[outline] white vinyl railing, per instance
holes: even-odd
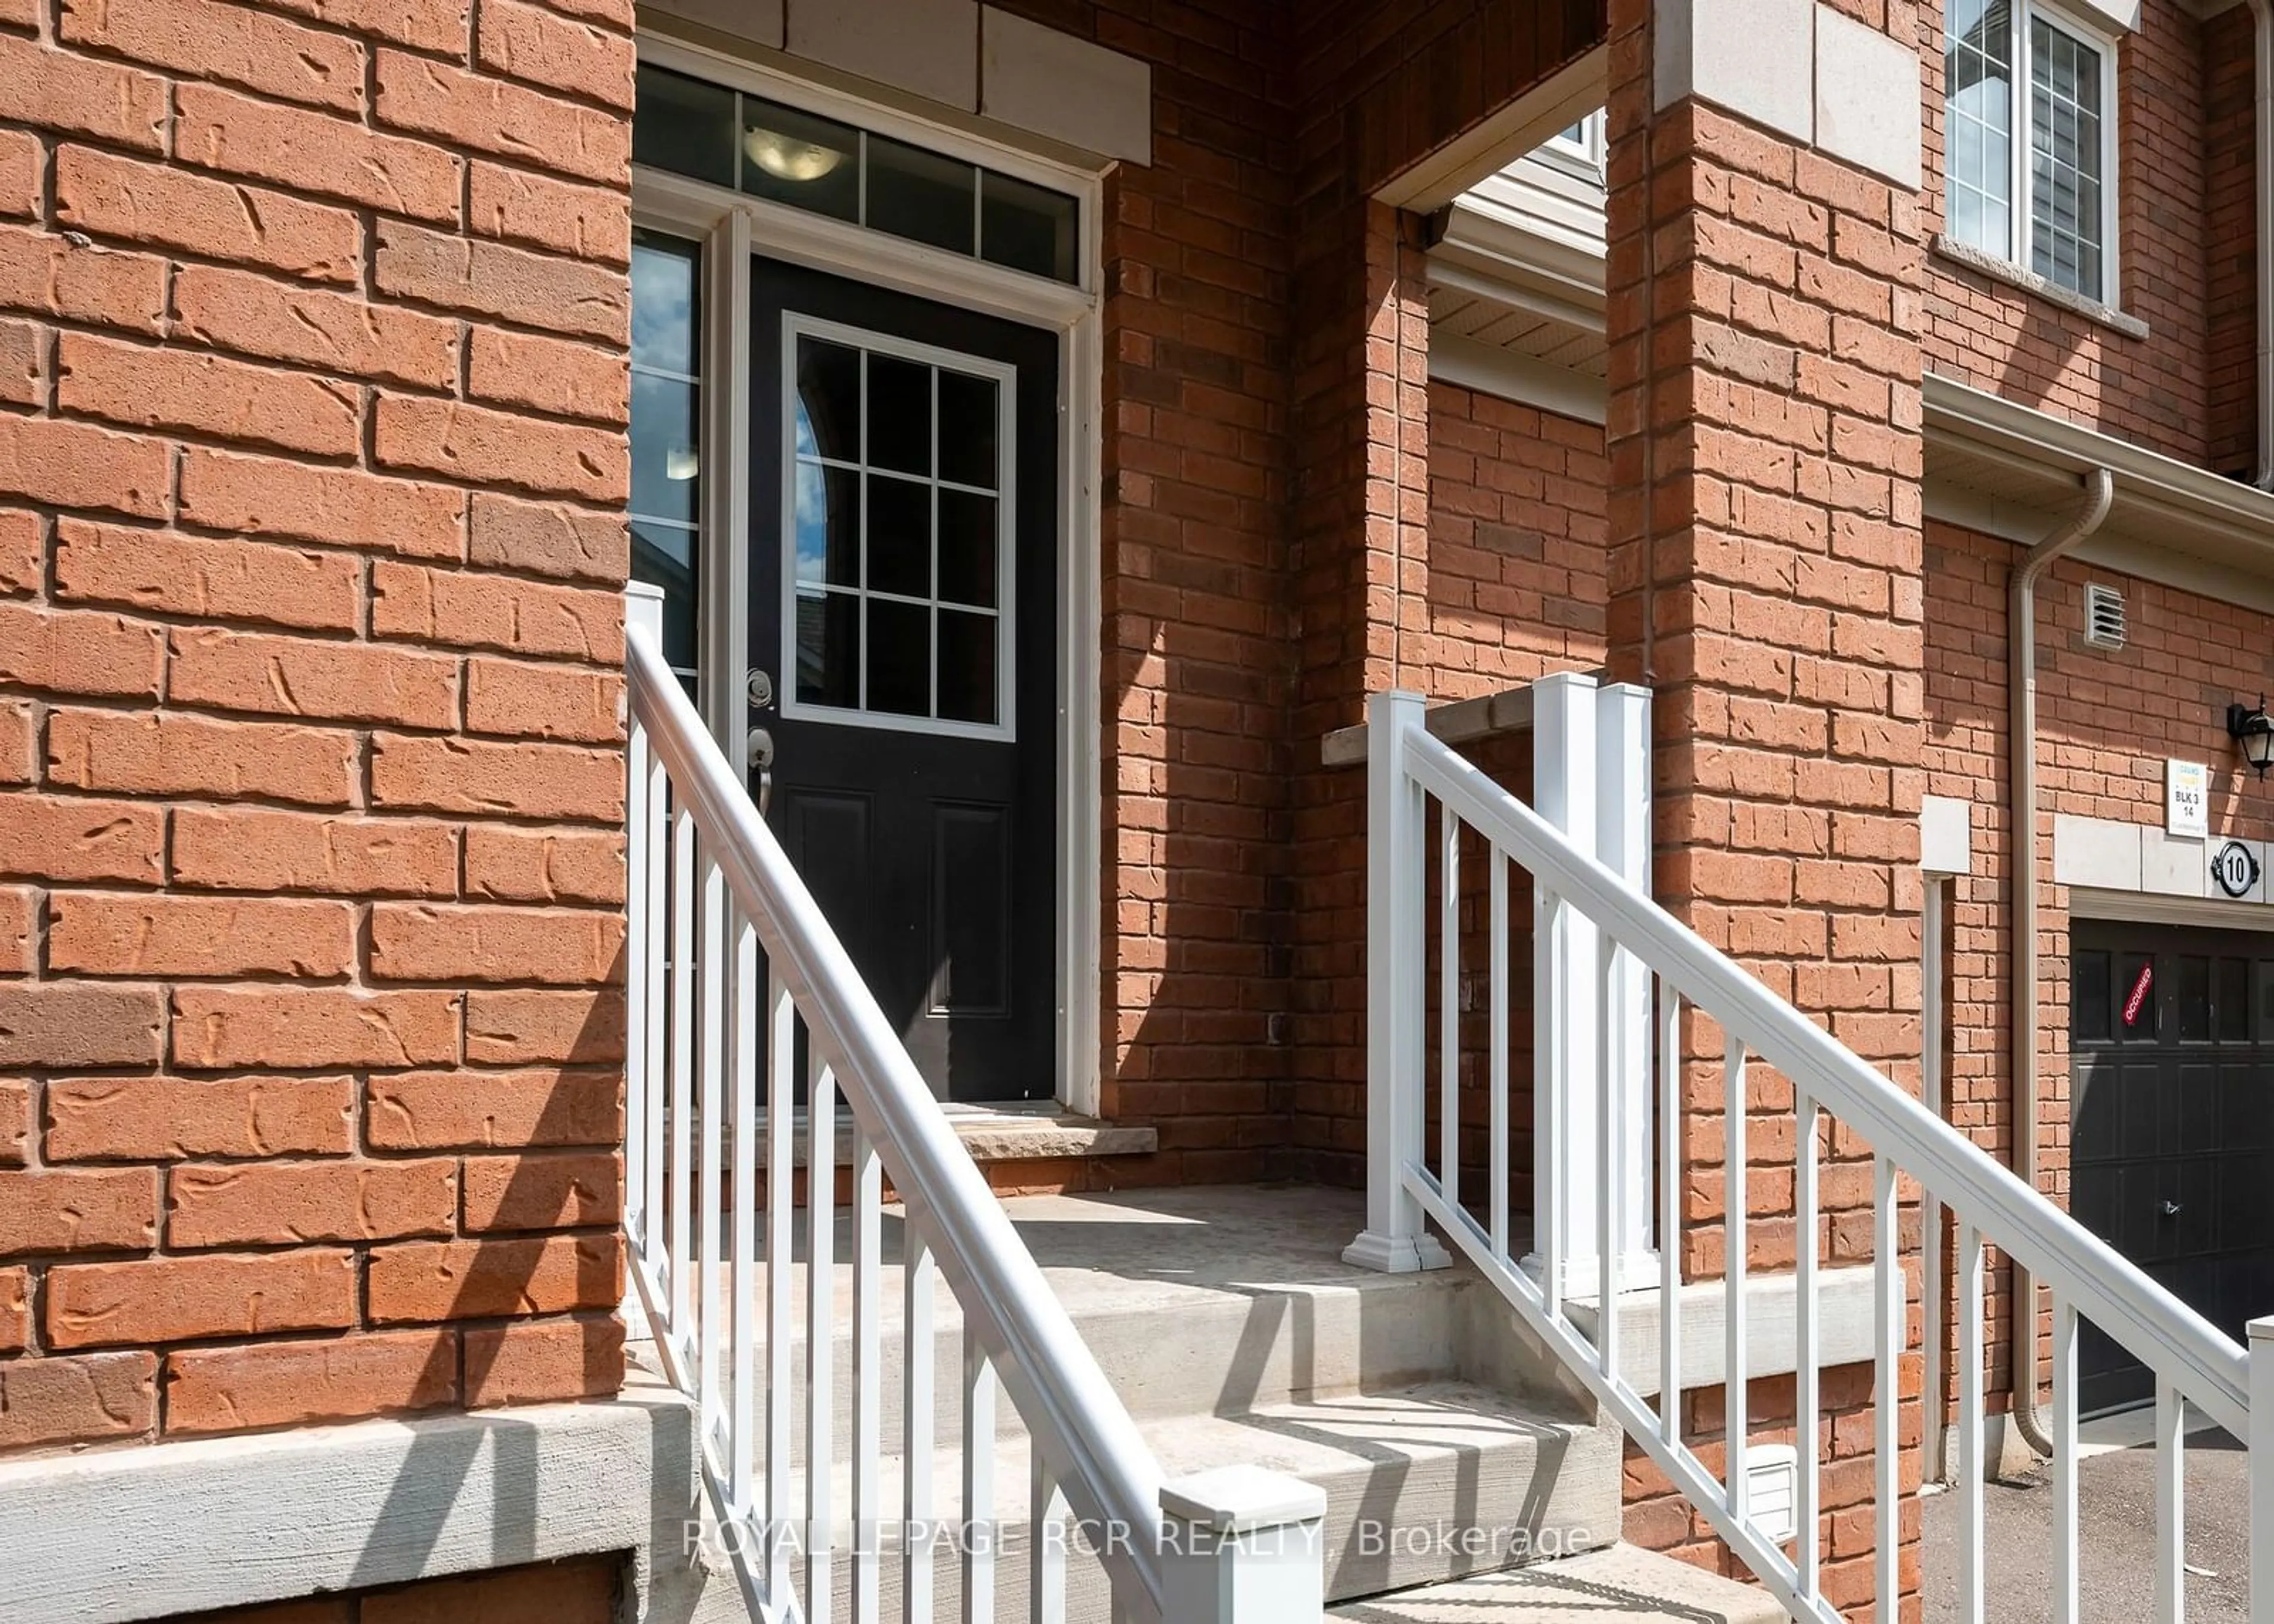
[[[2052,1617],[2060,1624],[2080,1619],[2077,1341],[2086,1320],[2151,1370],[2157,1383],[2157,1624],[2179,1624],[2185,1574],[2184,1416],[2189,1405],[2252,1449],[2254,1556],[2274,1576],[2274,1452],[2252,1436],[2252,1382],[2274,1387],[2274,1320],[2253,1325],[2254,1357],[2087,1229],[1428,732],[1417,695],[1377,695],[1369,716],[1369,1231],[1351,1254],[1393,1268],[1430,1265],[1427,1218],[1490,1280],[1795,1618],[1832,1624],[1868,1597],[1880,1619],[1898,1617],[1902,1543],[1901,1360],[1910,1348],[1901,1215],[1947,1211],[1956,1229],[1958,1616],[1984,1620],[1984,1248],[1994,1244],[2051,1292],[2052,1328]],[[1827,1169],[1852,1195],[1839,1206],[1871,1214],[1876,1415],[1873,1573],[1826,1577],[1820,1426],[1799,1425],[1796,1535],[1787,1548],[1754,1524],[1748,1502],[1746,1383],[1728,1381],[1718,1469],[1683,1432],[1682,1217],[1698,1136],[1684,1134],[1684,1032],[1693,1068],[1719,1056],[1723,1116],[1719,1177],[1724,1225],[1723,1372],[1757,1369],[1747,1342],[1748,1132],[1769,1118],[1748,1100],[1748,1065],[1767,1065],[1790,1085],[1795,1165],[1790,1222],[1796,1240],[1793,1349],[1798,1417],[1818,1417],[1819,1243]],[[1595,1235],[1609,1237],[1638,1171],[1619,1149],[1629,1141],[1622,1045],[1645,1049],[1656,1178],[1659,1336],[1654,1384],[1620,1365],[1618,1319],[1637,1282],[1621,1278],[1618,1246],[1588,1243],[1583,1279],[1570,1269],[1569,1193],[1583,1188],[1597,1201]],[[1536,929],[1534,1089],[1542,1107],[1528,1213],[1510,1211],[1509,865],[1531,876]],[[1485,964],[1489,1037],[1480,1046],[1461,1019],[1464,876],[1484,865]],[[1648,978],[1647,1015],[1630,1027],[1604,1018],[1587,1031],[1558,1029],[1566,977],[1595,977],[1594,1010],[1614,1009],[1619,979],[1638,963]],[[1555,1122],[1558,1074],[1582,1045],[1594,1045],[1591,1168],[1569,1165],[1570,1124]],[[1462,1184],[1462,1054],[1482,1050],[1470,1087],[1488,1094],[1485,1189]],[[1434,916],[1441,1004],[1433,1077],[1424,970]],[[1593,950],[1579,963],[1558,950],[1570,919],[1591,922]],[[2254,1624],[2274,1624],[2272,1576],[2254,1587]],[[1442,1130],[1438,1146],[1427,1143],[1433,1091]],[[1529,1229],[1533,1259],[1512,1250]]]
[[[732,1560],[756,1616],[772,1620],[1014,1619],[1055,1624],[1067,1614],[1069,1583],[1110,1586],[1112,1617],[1144,1624],[1307,1624],[1321,1617],[1323,1495],[1307,1484],[1240,1468],[1164,1484],[1160,1468],[831,929],[665,663],[636,595],[627,650],[630,717],[626,1219],[636,1286],[666,1376],[696,1402],[715,1546]],[[1016,1520],[998,1515],[998,1455],[1018,1447],[1023,1423],[1029,1511]],[[936,1280],[960,1311],[960,1370],[936,1371]],[[852,1150],[840,1187],[832,1124],[848,1119]],[[897,1304],[883,1289],[898,1269]]]

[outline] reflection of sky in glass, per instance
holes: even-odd
[[[636,244],[632,260],[632,358],[634,365],[683,373],[695,372],[692,340],[693,262],[688,256]]]
[[[795,524],[798,577],[802,580],[822,579],[825,567],[828,508],[826,485],[821,465],[800,461],[795,469]],[[801,452],[810,443],[801,410],[799,436]]]

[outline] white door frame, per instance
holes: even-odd
[[[662,171],[634,166],[632,192],[635,224],[703,241],[704,353],[703,467],[724,471],[705,485],[700,555],[702,710],[730,759],[742,759],[747,714],[749,536],[749,260],[757,253],[1057,332],[1059,341],[1059,593],[1056,617],[1057,827],[1059,938],[1056,945],[1057,1098],[1072,1112],[1095,1116],[1100,1106],[1098,1012],[1101,960],[1100,638],[1102,311],[1102,171],[1088,171],[703,48],[642,34],[640,60],[900,139],[1070,194],[1079,200],[1081,283],[1072,287]]]

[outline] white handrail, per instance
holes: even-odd
[[[880,1295],[882,1188],[888,1179],[905,1214],[903,1584],[908,1619],[930,1617],[933,1543],[948,1530],[933,1520],[933,1269],[961,1308],[963,1531],[957,1551],[965,1612],[988,1617],[1000,1574],[993,1523],[998,1381],[1027,1433],[1035,1501],[1029,1516],[1031,1615],[1039,1624],[1062,1624],[1067,1610],[1065,1524],[1079,1527],[1111,1587],[1113,1616],[1148,1624],[1315,1624],[1321,1610],[1323,1497],[1307,1485],[1261,1472],[1164,1480],[1161,1468],[824,916],[662,658],[651,624],[627,630],[631,776],[626,1223],[641,1291],[668,1377],[697,1402],[704,1470],[741,1583],[759,1615],[789,1623],[831,1620],[838,1575],[833,1395],[836,1335],[834,1098],[853,1116],[851,1371],[849,1601],[854,1624],[874,1624],[881,1606],[884,1369]],[[808,1057],[805,1358],[793,1359],[794,1058],[802,1019]],[[800,1446],[792,1388],[803,1386],[803,1485],[789,1457]],[[790,1549],[801,1492],[805,1522],[802,1561]],[[759,1335],[757,1270],[767,1267],[765,1329]],[[766,1209],[763,1252],[757,1239],[761,1185]],[[719,1207],[733,1202],[731,1256]],[[767,974],[763,1023],[757,961]],[[729,1135],[734,1182],[724,1183]]]
[[[2053,1614],[2057,1624],[2080,1620],[2076,1325],[2087,1319],[2157,1378],[2157,1619],[2177,1620],[2186,1565],[2181,1493],[2185,1407],[2192,1403],[2251,1448],[2255,1547],[2274,1569],[2274,1416],[2249,1397],[2274,1362],[2255,1357],[1648,897],[1642,885],[1595,859],[1587,837],[1622,838],[1631,824],[1570,816],[1569,785],[1632,765],[1623,754],[1605,766],[1578,734],[1535,753],[1542,811],[1517,801],[1429,733],[1417,696],[1388,693],[1373,700],[1369,746],[1369,1141],[1367,1230],[1347,1255],[1381,1268],[1430,1266],[1423,1219],[1434,1221],[1794,1618],[1839,1624],[1842,1608],[1825,1585],[1818,1302],[1826,1154],[1870,1179],[1873,1387],[1871,1593],[1884,1619],[1903,1601],[1901,1371],[1911,1347],[1900,1177],[1916,1183],[1933,1245],[1944,1208],[1955,1217],[1959,1376],[1956,1583],[1963,1617],[1988,1617],[1983,1312],[1989,1245],[2051,1289],[2053,1309]],[[1792,1124],[1793,1365],[1798,1429],[1794,1528],[1764,1528],[1751,1503],[1747,1378],[1765,1372],[1747,1322],[1751,1128],[1765,1118]],[[1720,1169],[1721,1370],[1700,1379],[1724,1390],[1718,1464],[1683,1437],[1682,1192],[1693,1190],[1690,1075],[1719,1051]],[[1530,873],[1535,922],[1533,1267],[1510,1252],[1508,1034],[1500,1008],[1512,966],[1504,894],[1509,864]],[[1654,1400],[1617,1331],[1624,1263],[1613,1219],[1622,1184],[1650,1174],[1627,1131],[1650,1102],[1623,1082],[1657,1078],[1659,1348]],[[1465,846],[1480,846],[1494,922],[1482,945],[1494,1006],[1489,1067],[1463,1065],[1464,909]],[[1464,1075],[1490,1090],[1489,1213],[1464,1203],[1458,1121]],[[1426,1051],[1422,963],[1435,915],[1441,1008],[1434,1064]],[[1789,1106],[1748,1100],[1749,1062],[1756,1057],[1790,1083]],[[1575,1183],[1593,1191],[1597,1237],[1575,1238],[1567,1222]],[[1684,1010],[1719,1026],[1684,1057]],[[1447,1129],[1434,1168],[1423,1129],[1433,1099]],[[2274,1624],[2274,1584],[2254,1587],[2254,1620]],[[1656,1000],[1621,1004],[1616,991],[1643,972]],[[1588,1284],[1595,1299],[1574,1314],[1573,1286]],[[1577,1093],[1562,1087],[1573,1070],[1591,1081]],[[1841,1212],[1862,1204],[1850,1176]]]
[[[626,639],[631,710],[709,841],[708,849],[824,1054],[862,1131],[876,1147],[893,1187],[911,1208],[925,1213],[933,1257],[964,1311],[967,1333],[981,1341],[1081,1519],[1118,1529],[1151,1530],[1158,1527],[1162,1473],[1137,1429],[951,1126],[839,941],[644,629],[633,628]],[[1162,1583],[1152,1540],[1137,1540],[1123,1547],[1147,1594],[1158,1607]]]
[[[1536,813],[1439,741],[1414,729],[1404,743],[1408,771],[1418,784],[1532,872],[1546,888],[1574,906],[1828,1110],[1862,1132],[1879,1153],[1946,1204],[1962,1208],[1985,1236],[2126,1350],[2177,1387],[2238,1438],[2247,1436],[2249,1408],[2247,1352],[2132,1262],[2059,1208],[1647,897],[1570,842]]]

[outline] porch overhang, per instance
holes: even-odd
[[[2274,495],[2071,421],[1929,372],[1924,379],[1924,508],[1927,517],[2022,543],[2033,543],[2073,513],[2082,478],[2092,468],[2107,468],[2114,484],[2114,505],[2100,530],[2077,549],[2076,557],[2119,572],[2263,611],[2274,612]]]

